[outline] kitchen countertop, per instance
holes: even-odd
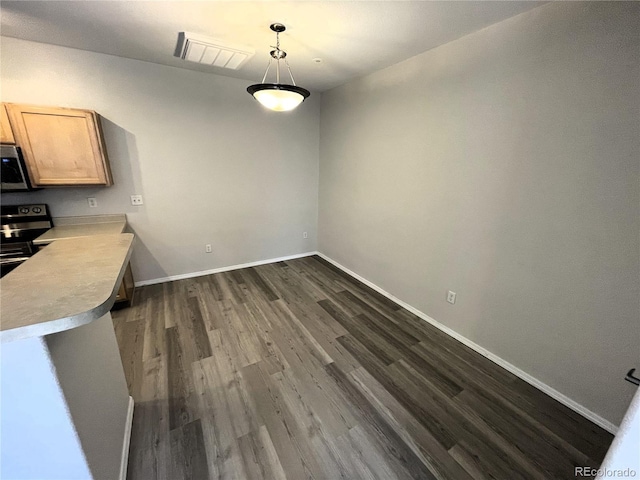
[[[127,224],[125,214],[119,215],[103,215],[89,216],[67,217],[58,217],[53,219],[54,227],[33,241],[34,245],[46,245],[57,240],[107,234],[119,234],[124,232]]]
[[[0,324],[0,342],[4,343],[31,337],[42,336],[71,329],[98,319],[108,312],[113,304],[131,254],[135,235],[128,233],[115,233],[56,240],[0,280],[0,299],[2,306],[2,316]]]

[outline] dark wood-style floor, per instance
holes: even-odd
[[[127,380],[135,405],[128,474],[128,480],[171,479],[418,479],[529,479],[574,478],[574,466],[599,467],[613,436],[541,392],[375,292],[318,257],[306,258],[141,288],[132,307],[113,314]]]

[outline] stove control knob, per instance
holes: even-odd
[[[20,207],[19,212],[22,214],[28,214],[29,212],[29,207]]]
[[[42,212],[42,211],[41,207],[33,207],[32,212],[38,214]]]

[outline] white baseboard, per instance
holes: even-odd
[[[617,426],[558,391],[484,348],[437,321],[396,297],[320,252],[314,252],[318,255],[371,288],[435,327],[497,364],[581,415],[611,433],[615,435],[618,430]]]
[[[191,278],[229,271],[262,265],[272,263],[300,258],[317,254],[318,252],[313,251],[304,253],[281,257],[240,264],[213,269],[188,273],[135,282],[135,286],[137,287]]]
[[[123,445],[121,457],[121,462],[120,469],[119,480],[126,480],[128,463],[129,455],[129,451],[132,428],[132,424],[134,411],[134,402],[133,398],[129,395],[129,401],[124,434]]]

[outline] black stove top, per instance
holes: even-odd
[[[54,226],[47,205],[43,204],[34,204],[32,205],[1,205],[0,210],[1,229],[0,238],[0,265],[1,275],[4,275],[36,253],[37,249],[31,242]]]
[[[2,234],[0,240],[3,244],[18,241],[32,241],[53,226],[47,205],[43,204],[37,204],[35,205],[20,205],[14,206],[2,205],[0,208],[0,215],[2,230]]]

